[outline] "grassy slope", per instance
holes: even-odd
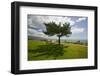
[[[56,59],[76,59],[83,58],[87,58],[88,53],[87,52],[87,47],[83,45],[69,43],[65,43],[67,44],[64,44],[64,50],[65,50],[63,55],[61,56],[56,57]],[[41,45],[46,45],[46,43],[42,41],[36,41],[28,40],[28,60],[51,60],[55,58],[52,56],[52,55],[48,57],[45,55],[43,55],[35,57],[33,56],[38,54],[40,53],[38,51],[38,53],[34,51],[36,50],[35,49],[39,48],[37,47]],[[67,47],[66,48],[66,46],[67,46]],[[52,47],[51,46],[51,48],[52,48]],[[54,50],[54,52],[55,52],[55,51]]]

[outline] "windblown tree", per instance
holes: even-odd
[[[64,36],[68,37],[72,34],[71,29],[70,23],[64,23],[62,27],[61,24],[62,23],[57,24],[54,22],[50,22],[48,23],[44,23],[46,27],[46,31],[44,33],[49,36],[57,35],[58,39],[59,46],[61,41],[60,40],[60,39],[63,35]]]

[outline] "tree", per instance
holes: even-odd
[[[48,23],[44,23],[46,27],[46,31],[44,32],[45,34],[50,36],[57,35],[58,39],[59,46],[60,44],[60,38],[63,36],[69,37],[70,35],[71,33],[72,35],[70,23],[64,23],[62,27],[60,21],[59,24],[57,24],[54,22],[50,22]]]

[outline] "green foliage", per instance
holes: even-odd
[[[88,50],[87,46],[78,44],[68,43],[63,43],[65,44],[58,46],[60,45],[54,44],[48,44],[44,42],[46,41],[40,41],[28,40],[28,60],[31,60],[29,61],[34,60],[47,60],[62,59],[78,59],[83,58],[81,59],[89,57],[88,56]]]
[[[44,45],[39,45],[37,49],[31,50],[33,51],[35,51],[33,52],[38,54],[34,55],[34,57],[37,57],[45,55],[46,57],[50,57],[51,56],[55,59],[58,57],[63,55],[64,54],[63,45],[59,46],[58,44],[48,44]]]
[[[57,24],[54,22],[50,22],[48,23],[44,23],[46,27],[46,31],[44,32],[45,34],[50,36],[57,35],[59,39],[58,40],[59,46],[60,44],[60,37],[64,36],[68,37],[72,34],[71,29],[70,23],[64,23],[62,27],[61,24],[62,23]]]
[[[46,30],[48,31],[44,32],[45,34],[50,36],[57,35],[58,37],[61,36],[59,37],[64,36],[68,36],[73,33],[71,31],[70,23],[64,23],[62,27],[61,24],[62,23],[57,24],[54,22],[50,22],[48,23],[44,23],[46,27]]]
[[[61,34],[62,32],[61,36],[65,36],[64,35],[68,37],[71,33],[72,35],[70,23],[66,23],[62,25],[64,26],[62,27],[61,28]]]

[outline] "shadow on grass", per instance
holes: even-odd
[[[64,46],[63,45],[53,44],[47,44],[45,45],[41,45],[36,48],[38,49],[30,50],[28,51],[35,54],[32,56],[37,57],[46,56],[46,58],[50,57],[51,56],[55,58],[53,59],[55,59],[60,56],[63,56],[64,54]],[[67,47],[68,47],[68,46],[67,45]]]

